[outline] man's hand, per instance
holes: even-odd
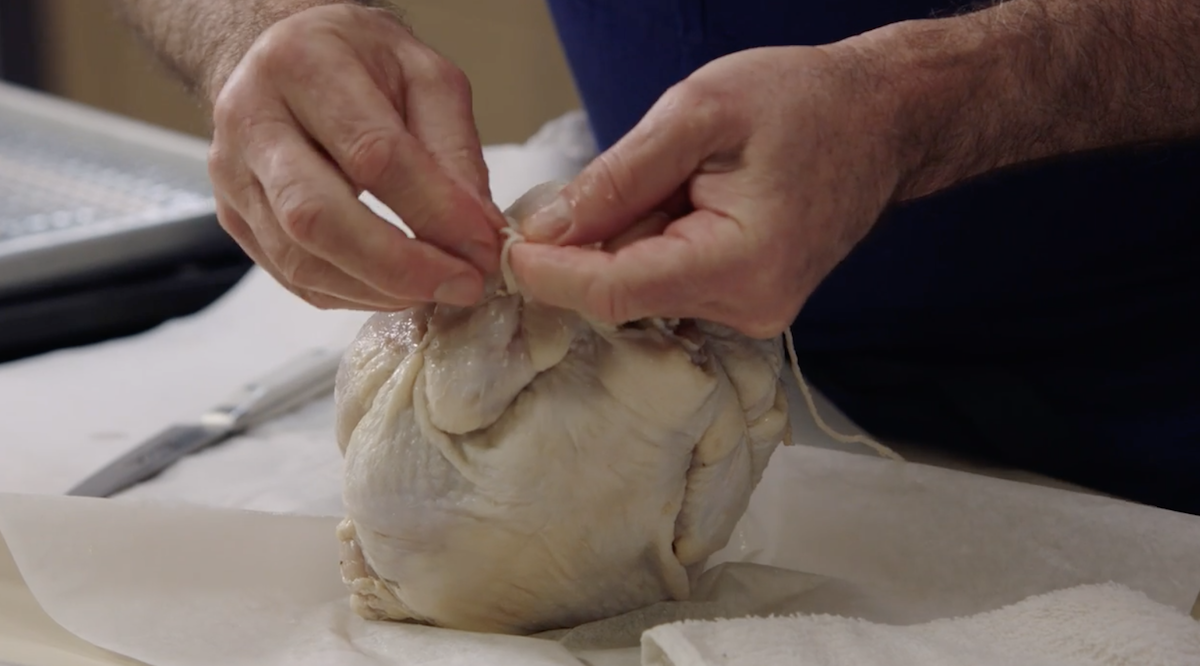
[[[819,282],[865,235],[887,203],[924,196],[989,170],[1055,155],[1131,143],[1167,140],[1200,135],[1200,4],[1186,0],[1009,0],[977,12],[950,18],[898,23],[826,47],[762,49],[731,55],[711,63],[665,94],[640,124],[567,187],[562,198],[530,220],[526,236],[540,242],[517,245],[512,254],[515,274],[531,296],[613,324],[648,316],[709,318],[755,336],[770,337],[786,328]],[[658,207],[677,215],[670,224],[643,218]],[[607,240],[599,250],[575,247]]]
[[[390,13],[345,3],[306,9],[280,21],[262,33],[222,85],[214,103],[214,134],[210,164],[221,224],[262,267],[304,299],[317,306],[387,310],[425,301],[471,304],[482,295],[482,274],[496,269],[499,254],[498,231],[504,218],[491,202],[486,168],[472,114],[470,88],[462,72],[420,42]],[[399,215],[418,237],[415,241],[373,214],[356,198],[363,189],[371,192]]]
[[[874,85],[853,67],[854,61],[818,48],[791,47],[749,50],[714,61],[666,93],[637,127],[569,184],[556,203],[539,212],[523,229],[531,242],[512,248],[513,269],[524,289],[537,300],[578,310],[597,320],[620,323],[648,316],[707,319],[765,339],[785,329],[817,285],[869,230],[897,187],[899,173],[887,128],[888,112],[871,93]],[[645,214],[663,204],[673,220]],[[609,239],[617,241],[600,250],[577,247]]]

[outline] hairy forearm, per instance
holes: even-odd
[[[1191,0],[1011,0],[977,12],[949,18],[901,23],[847,41],[846,45],[877,63],[881,88],[895,102],[891,107],[902,176],[898,199],[918,197],[995,168],[1062,154],[1116,146],[1200,135],[1200,4]]]
[[[318,6],[345,3],[392,9],[392,4],[386,0],[114,0],[123,19],[136,31],[159,58],[191,91],[207,102],[211,102],[242,57],[262,32],[277,21],[304,10]]]

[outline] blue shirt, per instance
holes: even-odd
[[[875,229],[818,288],[792,328],[809,377],[841,407],[876,435],[943,444],[1150,503],[1200,514],[1200,187],[1200,141],[1108,151],[1012,169],[885,212]],[[665,90],[711,60],[749,47],[828,43],[896,21],[950,13],[963,3],[910,0],[547,0],[599,145],[606,148],[632,127]]]

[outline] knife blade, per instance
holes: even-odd
[[[108,497],[155,476],[184,458],[301,406],[333,391],[342,353],[327,349],[317,349],[306,353],[268,374],[244,385],[226,399],[202,415],[196,422],[170,426],[116,459],[69,490],[68,496]]]

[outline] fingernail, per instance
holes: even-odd
[[[527,239],[546,242],[553,242],[564,236],[571,226],[571,213],[570,208],[565,199],[557,196],[552,202],[536,212],[522,224],[521,230]]]
[[[480,285],[474,277],[468,274],[463,274],[450,279],[440,285],[435,291],[433,296],[436,302],[462,306],[474,305],[480,295]]]

